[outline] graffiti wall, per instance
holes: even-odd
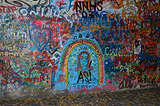
[[[95,91],[102,90],[113,91],[160,86],[160,17],[160,0],[1,0],[0,3],[0,97],[5,97],[5,95],[24,95],[31,94],[32,97],[39,89],[69,90],[69,92],[90,91]]]

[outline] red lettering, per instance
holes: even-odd
[[[32,78],[28,77],[29,78],[25,78],[26,83],[27,81],[31,82],[32,80]]]
[[[15,78],[11,78],[10,83],[13,84],[17,81],[16,80]]]
[[[108,89],[107,88],[107,85],[103,85],[102,88],[104,90]]]
[[[4,84],[8,84],[8,79],[4,80],[2,78],[1,82],[4,87]]]
[[[40,75],[40,80],[42,83],[42,80],[45,81],[44,76],[45,75]]]
[[[33,84],[35,84],[37,82],[39,82],[39,77],[38,79],[35,75],[34,79],[34,83]],[[37,80],[37,81],[36,82],[36,80]]]

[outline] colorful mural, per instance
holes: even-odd
[[[91,32],[87,31],[81,31],[83,32],[73,34],[64,47],[64,49],[62,52],[59,66],[60,66],[57,72],[61,72],[65,79],[66,87],[77,89],[78,88],[82,88],[82,86],[87,88],[91,88],[95,86],[102,85],[104,82],[104,60],[102,52],[99,45],[98,45],[97,41],[92,38],[93,36]],[[58,88],[62,88],[61,84]],[[57,74],[56,76],[58,76]]]
[[[160,0],[24,0],[1,0],[0,3],[0,86],[0,97],[6,97],[7,94],[12,97],[29,95],[34,96],[38,90],[67,90],[72,93],[82,91],[99,91],[100,89],[109,91],[113,91],[160,86],[160,20],[159,16],[160,10]]]

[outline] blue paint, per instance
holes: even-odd
[[[1,83],[0,85],[0,97],[2,97],[3,93],[3,87]]]
[[[34,27],[32,27],[29,31],[30,38],[32,41],[34,45],[38,50],[38,51],[42,52],[49,42],[51,38],[51,33],[50,29],[46,28],[45,28],[41,30],[40,30],[38,26]],[[45,34],[47,33],[50,35]],[[34,31],[36,32],[31,32]],[[43,41],[40,41],[41,40]]]

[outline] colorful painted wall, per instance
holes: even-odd
[[[39,89],[44,90],[53,90],[53,92],[58,92],[58,90],[68,90],[69,92],[88,91],[96,91],[101,90],[114,91],[134,89],[160,86],[160,8],[160,0],[0,0],[0,97],[4,98],[7,95],[14,97],[18,96],[20,97],[28,94],[33,97]]]

